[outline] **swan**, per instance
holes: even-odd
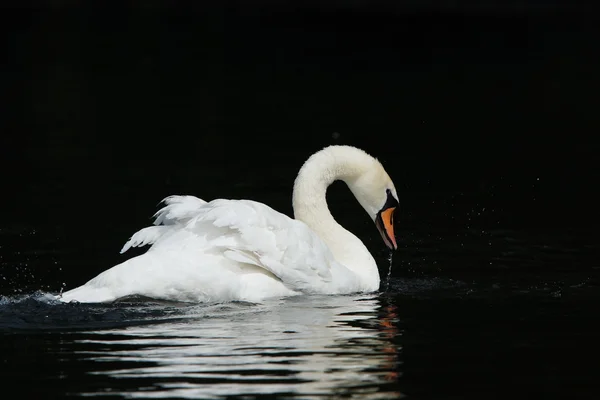
[[[292,204],[295,218],[291,218],[259,202],[248,200],[216,199],[208,202],[189,195],[172,195],[162,201],[163,206],[154,216],[154,225],[139,230],[123,246],[121,254],[133,247],[151,245],[146,252],[107,269],[83,285],[57,295],[61,302],[103,303],[134,295],[157,299],[186,302],[217,302],[244,301],[256,303],[268,298],[292,296],[302,294],[343,294],[375,292],[379,289],[380,279],[376,262],[362,241],[335,221],[328,208],[326,197],[327,187],[337,180],[343,180],[360,204],[373,220],[387,247],[396,251],[393,217],[399,202],[394,184],[380,162],[362,150],[348,145],[332,145],[324,148],[311,155],[299,170],[293,186]]]

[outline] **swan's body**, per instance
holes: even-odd
[[[131,247],[152,245],[147,252],[108,269],[83,285],[62,294],[61,301],[107,302],[131,295],[140,295],[159,299],[200,302],[213,301],[260,301],[266,298],[302,294],[339,294],[377,291],[380,280],[376,262],[361,240],[335,222],[328,209],[325,196],[327,187],[336,179],[344,180],[362,205],[375,221],[389,247],[396,248],[391,215],[397,203],[397,195],[391,180],[379,162],[361,150],[347,146],[331,146],[316,153],[302,166],[294,185],[293,203],[295,220],[261,203],[247,200],[231,200],[219,199],[207,202],[192,196],[171,196],[164,200],[166,206],[157,213],[154,225],[138,231],[123,247],[122,253]]]

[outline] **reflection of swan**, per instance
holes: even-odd
[[[212,398],[224,396],[251,396],[260,393],[278,394],[289,393],[305,398],[313,396],[352,393],[368,399],[377,392],[378,398],[397,398],[398,394],[393,392],[395,384],[388,379],[396,374],[398,354],[389,351],[396,348],[392,342],[398,333],[396,326],[383,326],[379,323],[386,318],[386,309],[381,308],[380,300],[372,295],[348,296],[299,296],[282,301],[272,300],[253,306],[237,305],[195,306],[189,308],[185,316],[189,321],[130,327],[116,330],[90,332],[82,347],[87,359],[100,362],[93,373],[102,383],[101,387],[111,387],[111,378],[116,380],[112,394],[128,397],[178,398]],[[128,393],[118,393],[119,388],[129,388]],[[126,385],[127,379],[134,379],[135,385]],[[137,387],[145,387],[149,391],[138,392]]]
[[[62,295],[62,301],[104,302],[135,294],[155,298],[184,301],[219,301],[242,300],[255,302],[267,298],[307,293],[318,294],[337,294],[376,291],[379,286],[379,273],[374,259],[361,240],[345,229],[333,219],[326,202],[326,188],[337,179],[343,180],[375,223],[388,247],[396,249],[393,225],[393,213],[398,203],[396,191],[390,178],[378,161],[361,150],[348,146],[331,146],[312,155],[302,167],[294,184],[293,201],[295,219],[290,218],[261,203],[245,200],[215,200],[208,203],[193,196],[173,196],[166,199],[166,206],[156,214],[155,225],[138,231],[124,246],[123,251],[131,247],[153,244],[149,251],[107,270],[85,284]]]

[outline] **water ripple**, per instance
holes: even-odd
[[[150,324],[132,324],[64,334],[64,340],[69,342],[69,354],[60,354],[68,363],[74,359],[86,364],[88,386],[70,395],[100,396],[117,395],[127,398],[217,398],[266,394],[282,397],[307,398],[350,395],[370,399],[398,397],[402,394],[393,388],[398,375],[398,353],[401,349],[393,340],[402,334],[391,308],[385,307],[377,296],[302,296],[295,298],[258,304],[201,305],[182,307],[175,320]],[[123,388],[120,382],[129,383]]]

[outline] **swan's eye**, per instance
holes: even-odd
[[[383,210],[387,209],[391,207],[395,207],[398,206],[398,201],[394,196],[389,188],[387,189],[386,190],[387,198],[383,208]]]

